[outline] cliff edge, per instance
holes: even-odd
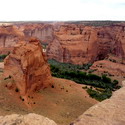
[[[115,92],[114,93],[112,97],[111,98],[104,101],[93,106],[85,112],[76,120],[72,123],[69,125],[125,125],[125,99],[124,101],[125,97],[125,81],[122,82],[123,86],[122,88]]]

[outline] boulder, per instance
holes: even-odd
[[[39,115],[38,115],[34,113],[32,113],[25,115],[15,114],[3,116],[0,116],[0,125],[57,125],[54,121],[49,119],[46,117]]]

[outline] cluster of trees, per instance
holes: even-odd
[[[57,60],[51,59],[47,61],[49,62],[48,63],[53,66],[57,67],[62,70],[66,70],[70,71],[68,70],[72,71],[73,69],[73,71],[76,70],[74,71],[83,69],[86,70],[87,70],[93,65],[91,63],[80,65],[76,65],[68,63],[63,63],[55,61]]]
[[[94,98],[99,101],[102,101],[106,99],[111,97],[112,93],[113,92],[109,89],[107,89],[102,92],[97,91],[91,88],[87,88],[87,93],[93,98]]]
[[[114,91],[120,88],[119,84],[118,86],[118,82],[117,80],[113,80],[113,81],[108,77],[105,75],[99,76],[95,74],[84,72],[80,71],[81,67],[83,68],[87,66],[88,66],[87,68],[91,67],[90,66],[90,64],[88,65],[80,66],[71,64],[61,63],[50,60],[49,62],[50,64],[52,75],[53,76],[60,78],[62,78],[72,80],[80,84],[90,85],[91,86],[97,88],[101,88],[105,91],[99,91],[95,89],[94,90],[91,88],[87,88],[87,90],[86,90],[91,97],[96,99],[100,101],[104,100],[104,99],[108,98],[112,95],[112,91]]]
[[[52,75],[59,78],[63,78],[75,81],[76,82],[82,84],[90,85],[96,87],[107,89],[114,90],[118,88],[119,86],[118,87],[118,82],[117,80],[113,80],[113,82],[111,79],[105,75],[99,76],[95,74],[88,73],[77,70],[71,70],[73,71],[69,70],[61,69],[59,67],[52,65],[50,65],[51,69]]]

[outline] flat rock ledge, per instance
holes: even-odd
[[[0,125],[57,125],[54,121],[49,119],[46,117],[32,113],[29,114],[25,115],[23,115],[15,114],[3,116],[0,116]]]
[[[125,81],[122,82],[123,86],[122,88],[113,93],[113,96],[109,99],[103,101],[95,105],[90,108],[85,112],[80,117],[70,124],[71,125],[125,125]]]

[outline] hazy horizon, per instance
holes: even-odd
[[[21,1],[13,0],[1,0],[0,17],[0,21],[4,22],[19,21],[106,21],[125,21],[125,19],[123,15],[124,12],[125,14],[125,0],[19,0]]]

